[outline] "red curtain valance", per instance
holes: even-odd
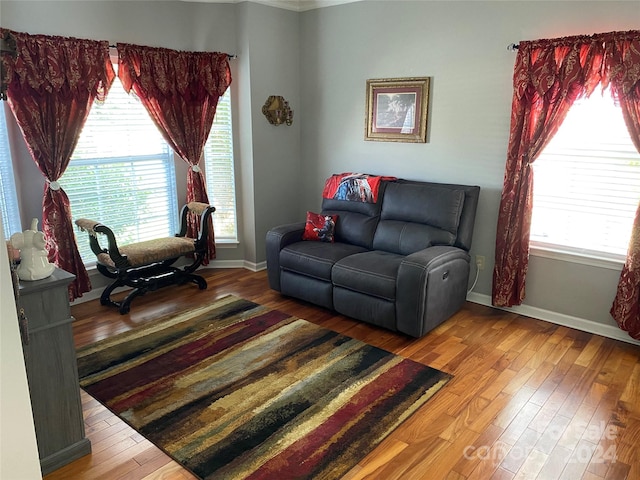
[[[617,32],[600,35],[604,46],[603,82],[604,86],[611,85],[615,99],[626,98],[640,99],[640,30],[625,32]],[[640,146],[636,145],[640,149]]]
[[[537,101],[537,97],[545,97],[552,102],[559,101],[563,95],[572,98],[576,96],[591,92],[599,82],[601,77],[602,49],[598,41],[590,37],[570,37],[575,39],[576,44],[565,39],[561,42],[554,40],[539,40],[532,42],[520,42],[514,74],[514,98],[521,99],[525,98],[530,101]]]
[[[180,96],[186,101],[201,102],[208,98],[216,98],[221,97],[231,83],[231,75],[227,53],[209,52],[188,52],[169,49],[118,43],[117,47],[119,58],[119,77],[127,93],[135,86],[147,96],[157,98],[161,97]]]
[[[590,92],[600,82],[604,89],[612,83],[616,99],[621,95],[628,95],[634,90],[640,93],[640,44],[639,31],[634,31],[602,33],[589,36],[576,36],[520,42],[514,70],[514,97],[521,98],[534,90],[542,96],[548,93],[552,87],[570,88],[576,84]]]
[[[3,54],[3,64],[6,69],[7,83],[11,83],[13,89],[27,89],[42,94],[55,92],[68,98],[76,92],[84,92],[99,100],[104,100],[115,77],[115,73],[109,57],[108,42],[58,36],[34,35],[0,28],[0,36],[4,36],[8,31],[16,40],[17,55],[13,57],[8,54]]]

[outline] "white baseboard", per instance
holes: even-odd
[[[207,265],[199,268],[216,269],[239,268],[244,268],[245,260],[213,260]]]
[[[243,264],[243,267],[254,272],[256,272],[267,269],[266,268],[266,261],[256,263],[252,262],[247,262],[246,260]]]
[[[636,345],[640,345],[640,341],[631,338],[628,333],[615,326],[605,324],[585,319],[526,305],[507,308],[496,307],[491,304],[491,296],[472,292],[467,295],[467,301],[531,317],[537,319],[617,340]],[[266,261],[256,263],[243,260],[215,260],[205,267],[217,269],[230,268],[243,268],[256,272],[266,269]],[[103,288],[95,288],[74,301],[71,305],[75,305],[100,298]],[[114,293],[126,291],[129,287],[122,287],[115,290]],[[91,277],[100,275],[97,270],[89,271]]]
[[[223,268],[244,268],[253,272],[257,272],[266,269],[266,261],[256,263],[243,260],[215,260],[205,267],[204,268],[222,269]]]
[[[636,345],[640,345],[640,341],[633,339],[624,331],[615,326],[604,324],[590,320],[563,314],[539,308],[526,305],[522,305],[508,308],[496,307],[491,304],[491,296],[472,292],[467,295],[467,300],[471,302],[526,316],[590,333],[617,340]]]

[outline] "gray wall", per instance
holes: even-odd
[[[0,25],[22,31],[103,39],[182,49],[223,50],[240,55],[232,62],[240,246],[218,249],[219,260],[237,260],[258,267],[265,259],[264,236],[272,225],[303,220],[305,211],[319,208],[322,183],[329,174],[345,171],[361,171],[422,180],[477,184],[482,188],[472,252],[487,257],[472,299],[487,303],[490,296],[497,214],[507,146],[511,100],[511,80],[515,54],[506,50],[506,45],[521,40],[639,28],[640,16],[637,2],[441,1],[366,1],[298,13],[251,3],[226,4],[110,1],[72,2],[0,1]],[[532,256],[528,278],[526,305],[611,326],[615,325],[608,313],[621,268],[578,264],[555,258]],[[365,82],[368,78],[430,76],[432,80],[427,144],[365,142],[364,137]],[[23,223],[40,214],[42,180],[23,146],[16,145]],[[284,95],[295,111],[293,127],[271,127],[259,112],[268,95]],[[184,198],[186,167],[178,162],[178,199]]]
[[[296,190],[299,183],[300,123],[295,121],[293,127],[274,127],[268,124],[261,113],[261,108],[269,95],[284,95],[295,110],[299,103],[299,84],[298,13],[250,3],[232,4],[191,3],[179,1],[21,1],[1,0],[0,5],[0,26],[18,31],[96,39],[186,50],[213,50],[239,54],[239,59],[231,61],[233,80],[232,91],[236,137],[235,144],[238,184],[239,245],[230,245],[218,249],[217,260],[244,261],[251,265],[264,261],[264,238],[268,228],[291,216],[296,204],[279,184],[290,185]],[[20,199],[22,224],[27,226],[32,218],[40,218],[44,179],[31,159],[17,127],[9,124]],[[176,167],[178,201],[182,203],[186,197],[186,164],[177,158]],[[94,283],[99,287],[102,283],[98,277]]]
[[[490,299],[497,215],[503,179],[509,130],[513,69],[515,54],[506,50],[507,45],[524,40],[639,28],[640,12],[637,2],[504,2],[369,1],[301,13],[302,93],[302,156],[305,185],[305,206],[318,209],[322,181],[330,174],[345,171],[362,171],[416,179],[480,185],[482,189],[476,223],[472,253],[486,256],[487,264],[480,276],[473,298],[487,303]],[[621,267],[603,268],[532,256],[527,281],[527,305],[608,325],[616,325],[608,312],[613,299]],[[368,78],[429,76],[432,80],[427,144],[378,143],[364,141],[365,82]]]
[[[240,100],[240,129],[236,131],[240,137],[240,154],[242,182],[242,220],[245,239],[244,260],[253,265],[265,261],[265,237],[268,229],[298,216],[298,197],[300,188],[300,122],[298,118],[300,101],[300,70],[298,13],[246,2],[238,5],[239,47],[242,91],[250,94]],[[294,111],[294,121],[292,126],[274,126],[268,123],[260,110],[270,95],[281,95],[287,100]]]

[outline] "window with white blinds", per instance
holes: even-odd
[[[175,235],[178,230],[178,211],[173,153],[135,95],[127,95],[117,79],[113,85],[104,103],[93,105],[69,165],[59,182],[69,197],[73,219],[86,218],[100,222],[114,230],[119,244],[124,244]],[[95,262],[95,255],[91,252],[86,234],[77,234],[79,250],[85,263]]]
[[[14,233],[22,231],[20,219],[12,161],[9,144],[5,113],[6,110],[0,106],[0,197],[2,201],[2,207],[1,209],[4,235],[8,239]]]
[[[619,106],[615,105],[608,90],[602,94],[598,88],[589,98],[580,100],[574,104],[556,135],[533,164],[534,176],[534,192],[532,225],[530,238],[532,246],[545,247],[574,254],[622,260],[626,254],[634,217],[640,197],[640,155],[632,143]]]
[[[229,87],[226,92],[219,100],[213,125],[207,142],[205,146],[204,157],[207,191],[210,203],[217,208],[213,218],[216,241],[227,242],[237,242],[237,233],[233,145],[231,104]]]

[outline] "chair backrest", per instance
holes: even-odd
[[[409,180],[400,180],[396,183],[409,184],[413,184],[424,185],[425,187],[432,186],[456,190],[460,190],[464,191],[464,201],[458,227],[457,237],[454,245],[467,251],[471,249],[477,209],[481,188],[478,186],[458,184],[449,184],[429,182],[421,182]]]
[[[480,190],[479,186],[438,183],[400,179],[389,182],[381,182],[377,203],[339,200],[322,198],[322,214],[337,214],[339,218],[336,224],[335,240],[360,246],[371,249],[378,249],[406,255],[433,245],[451,245],[469,251],[471,247],[476,213]]]
[[[375,233],[373,248],[406,255],[433,245],[447,245],[456,246],[468,251],[470,249],[480,188],[475,186],[421,182],[406,180],[399,180],[387,185],[381,207],[380,220]]]
[[[352,244],[368,248],[372,248],[374,235],[380,216],[381,207],[385,189],[388,182],[381,182],[376,203],[371,203],[356,201],[340,200],[323,198],[322,205],[322,214],[334,214],[338,215],[338,221],[336,222],[335,241]]]

